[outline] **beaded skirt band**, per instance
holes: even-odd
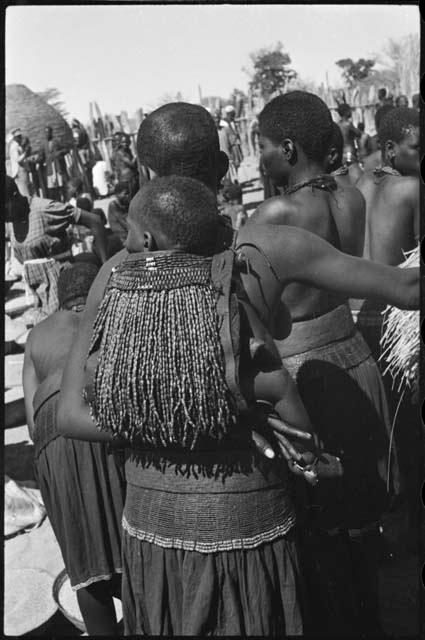
[[[288,533],[295,523],[295,515],[290,495],[287,464],[281,459],[274,462],[260,460],[252,451],[240,451],[238,456],[245,471],[225,474],[212,472],[207,474],[193,472],[179,473],[174,462],[160,469],[153,465],[140,469],[138,464],[133,458],[126,461],[127,495],[123,518],[123,527],[131,536],[167,548],[175,548],[208,553],[238,549],[251,549]],[[210,456],[220,468],[220,457],[214,451]],[[243,457],[251,461],[249,468],[243,463]]]

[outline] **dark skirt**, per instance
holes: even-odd
[[[269,636],[303,635],[302,617],[300,608],[301,588],[297,554],[293,533],[253,549],[218,552],[210,554],[184,550],[163,548],[157,545],[142,541],[123,530],[123,615],[126,635],[231,635],[244,636],[248,635]]]
[[[105,445],[100,443],[92,443],[68,439],[59,436],[52,440],[40,451],[35,463],[38,483],[48,516],[60,547],[66,569],[73,589],[79,589],[97,581],[113,579],[114,575],[121,572],[121,521],[125,497],[124,467],[113,455],[108,453]]]

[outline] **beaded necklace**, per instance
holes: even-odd
[[[391,167],[387,166],[378,166],[373,170],[373,174],[377,177],[381,177],[384,175],[391,175],[401,177],[402,174],[397,170]]]
[[[337,169],[331,172],[331,176],[335,177],[339,176],[343,176],[348,174],[349,172],[349,167],[345,164],[342,165]]]
[[[327,174],[323,174],[302,182],[297,183],[288,187],[284,189],[284,195],[290,195],[307,186],[311,186],[312,191],[316,188],[322,190],[330,192],[336,190],[338,186],[333,176]]]

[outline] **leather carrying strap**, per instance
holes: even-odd
[[[231,247],[214,256],[211,269],[211,276],[213,284],[217,291],[217,313],[219,317],[219,331],[225,359],[225,371],[227,384],[240,412],[247,411],[247,403],[240,390],[239,377],[239,367],[240,347],[239,338],[240,324],[238,300],[235,293],[232,289],[232,281],[234,266],[236,232],[233,237]]]

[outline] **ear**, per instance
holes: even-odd
[[[330,164],[333,169],[337,163],[339,159],[339,155],[337,149],[334,147],[332,147],[329,152],[328,154],[329,164]]]
[[[157,175],[150,167],[148,167],[140,163],[139,164],[139,168],[140,184],[142,184],[158,176]]]
[[[226,153],[220,150],[218,156],[218,161],[217,165],[218,167],[218,177],[217,175],[219,182],[225,176],[228,171],[229,167],[229,161],[228,157]]]
[[[384,149],[385,154],[386,158],[392,160],[395,158],[396,148],[396,143],[393,141],[389,140],[385,142]]]
[[[291,165],[295,164],[297,160],[297,152],[294,141],[288,138],[287,138],[282,141],[281,146],[284,157]]]
[[[148,231],[144,231],[143,234],[143,241],[144,251],[148,252],[155,251],[157,248],[156,242],[152,234]]]

